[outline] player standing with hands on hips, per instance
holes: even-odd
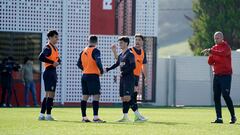
[[[57,81],[57,74],[56,69],[61,63],[59,56],[57,45],[59,39],[58,36],[58,32],[54,30],[52,30],[48,32],[47,36],[49,40],[48,44],[46,46],[40,54],[39,56],[39,60],[44,63],[45,70],[43,76],[44,83],[46,94],[43,100],[40,113],[39,120],[47,120],[51,121],[55,119],[51,116],[52,105],[53,107],[53,102],[55,94],[56,87]],[[47,110],[47,114],[45,118],[45,113]]]

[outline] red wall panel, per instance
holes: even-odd
[[[113,35],[115,35],[115,5],[114,0],[91,0],[91,9],[90,26],[90,33],[93,34]]]

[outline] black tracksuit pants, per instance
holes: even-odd
[[[234,108],[232,100],[230,96],[231,82],[232,76],[230,75],[214,75],[213,83],[213,87],[214,97],[215,107],[217,118],[222,118],[221,105],[221,95],[222,95],[225,101],[231,115],[231,117],[234,117],[235,115]]]

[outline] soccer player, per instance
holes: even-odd
[[[208,60],[208,64],[212,66],[214,76],[213,81],[213,89],[214,95],[215,109],[217,117],[215,121],[211,122],[214,123],[223,123],[221,108],[221,95],[222,95],[225,101],[231,115],[231,119],[230,124],[234,124],[237,120],[235,115],[234,108],[232,100],[230,96],[231,82],[232,74],[231,53],[231,49],[227,42],[225,40],[224,42],[224,37],[222,32],[219,31],[214,34],[214,40],[216,44],[211,48],[201,51],[205,54],[209,54]]]
[[[135,62],[134,55],[128,48],[129,42],[129,38],[124,36],[118,39],[120,47],[122,51],[120,55],[119,55],[116,63],[109,68],[106,68],[106,72],[116,68],[116,67],[120,66],[120,72],[121,70],[120,77],[120,95],[122,102],[123,111],[123,115],[122,119],[119,120],[119,122],[126,122],[130,121],[128,117],[128,112],[130,104],[131,98],[132,93],[133,95],[134,89],[134,70],[136,66]]]
[[[94,114],[93,122],[97,122],[102,123],[106,121],[101,120],[98,115],[99,106],[100,92],[100,83],[99,76],[103,74],[103,69],[100,56],[100,51],[96,48],[98,43],[98,37],[93,35],[89,37],[89,44],[80,54],[79,59],[77,65],[83,72],[83,74],[81,79],[82,89],[83,98],[81,102],[82,122],[91,122],[87,117],[86,113],[87,105],[87,101],[88,99],[92,94],[93,98],[92,104],[93,108],[93,116]]]
[[[135,115],[135,119],[133,119],[137,122],[138,121],[146,121],[147,119],[139,113],[138,108],[137,101],[137,97],[139,90],[139,78],[142,71],[145,79],[145,83],[147,83],[147,63],[146,54],[142,48],[143,46],[144,41],[144,37],[140,34],[136,34],[135,37],[135,46],[131,48],[130,49],[134,55],[135,59],[136,67],[134,70],[134,74],[135,82],[134,92],[132,96],[131,94],[131,99],[130,104],[131,108],[133,111]],[[112,47],[112,50],[116,59],[117,59],[118,55],[116,50],[116,46],[114,44]]]
[[[57,45],[59,39],[58,34],[59,33],[55,30],[52,30],[48,32],[47,36],[49,40],[49,42],[48,43],[40,54],[39,56],[39,60],[44,63],[45,70],[43,76],[44,83],[46,94],[44,99],[43,100],[40,113],[39,120],[47,120],[51,121],[55,119],[51,116],[52,105],[53,107],[53,102],[55,94],[57,80],[57,76],[56,67],[60,65],[61,61],[59,57],[59,55]],[[46,112],[47,114],[45,118],[45,111],[48,111]]]

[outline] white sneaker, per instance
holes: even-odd
[[[41,115],[38,117],[38,120],[45,120],[45,116]]]
[[[118,122],[132,122],[128,119],[130,118],[123,117],[123,118],[117,121]]]
[[[50,115],[49,117],[48,114],[45,118],[45,120],[50,121],[55,121],[55,119]]]
[[[148,120],[148,119],[143,116],[139,115],[141,116],[135,116],[135,117],[134,121],[137,122],[144,122]]]

